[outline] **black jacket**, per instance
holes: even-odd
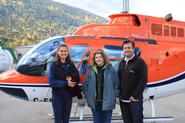
[[[132,96],[136,99],[142,99],[143,97],[143,92],[145,87],[148,80],[147,70],[147,66],[143,59],[137,56],[133,56],[135,57],[128,61],[127,65],[126,67],[126,62],[123,58],[123,61],[122,59],[119,65],[118,72],[119,77],[120,81],[120,99],[127,100]]]
[[[78,83],[80,82],[80,78],[79,73],[77,69],[73,63],[64,63],[66,64],[58,63],[58,64],[55,62],[51,64],[48,77],[49,79],[49,84],[51,88],[52,86],[52,92],[55,93],[66,93],[66,91],[72,93],[73,96],[77,96],[79,99],[82,98],[80,86],[79,88]],[[67,86],[67,83],[66,76],[70,76],[72,77],[72,81],[73,81],[77,82],[76,86],[72,88],[72,87]]]

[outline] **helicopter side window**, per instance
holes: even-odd
[[[52,62],[53,61],[55,56],[56,50],[59,45],[60,44],[64,42],[64,41],[60,39],[62,38],[58,38],[58,39],[51,40],[45,43],[41,43],[43,44],[38,46],[40,47],[34,48],[36,49],[32,51],[29,56],[23,57],[24,58],[23,62],[18,64],[17,69],[18,72],[28,75],[41,76],[46,74],[46,68],[48,68],[48,64]]]
[[[105,45],[103,51],[104,49],[104,51],[107,55],[111,63],[116,70],[118,69],[118,64],[119,66],[120,59],[124,57],[123,54],[122,46],[107,45]],[[140,56],[141,50],[139,47],[135,47],[134,53],[138,56]]]
[[[105,45],[103,50],[105,50],[103,51],[107,54],[108,58],[115,69],[117,69],[119,64],[119,62],[120,61],[116,60],[123,57],[122,48],[122,46],[117,46],[109,45]]]
[[[141,52],[141,49],[139,47],[135,47],[134,53],[138,56],[140,56]]]
[[[88,47],[89,46],[83,45],[75,45],[71,47],[70,52],[72,59],[76,67],[78,68],[80,75],[84,75],[86,72],[86,70],[88,66],[88,61],[90,53],[90,51]]]

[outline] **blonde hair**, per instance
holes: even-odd
[[[72,63],[72,62],[69,51],[69,47],[65,44],[62,44],[58,46],[55,57],[55,60],[57,64],[61,62],[60,60],[60,56],[58,55],[58,51],[59,51],[61,47],[66,47],[68,52],[68,55],[66,59],[66,63]]]
[[[102,57],[105,65],[107,64],[111,64],[110,63],[107,57],[107,56],[103,50],[101,49],[96,50],[93,54],[92,59],[93,64],[92,62],[93,65],[97,65],[95,61],[95,55],[97,54],[101,54]]]

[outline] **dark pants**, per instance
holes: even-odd
[[[55,122],[53,123],[69,123],[70,114],[72,105],[72,96],[69,94],[52,94],[52,104],[55,118],[54,120]]]
[[[101,104],[97,103],[99,104],[96,104],[96,109],[92,109],[93,119],[94,123],[111,123],[112,111],[113,110],[109,110],[103,111],[102,110],[101,106],[102,108]]]
[[[121,102],[120,100],[120,105],[122,116],[124,123],[143,123],[143,101],[142,99],[141,100],[134,102],[127,103],[125,102]]]

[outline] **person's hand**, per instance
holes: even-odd
[[[76,84],[76,82],[72,82],[71,80],[68,80],[68,86],[70,87],[74,87]]]
[[[66,80],[68,81],[68,86],[70,87],[74,87],[76,84],[76,82],[72,82],[71,79],[72,81],[72,77],[70,76],[66,76]]]
[[[134,98],[134,97],[131,96],[129,100],[135,102],[140,100]]]

